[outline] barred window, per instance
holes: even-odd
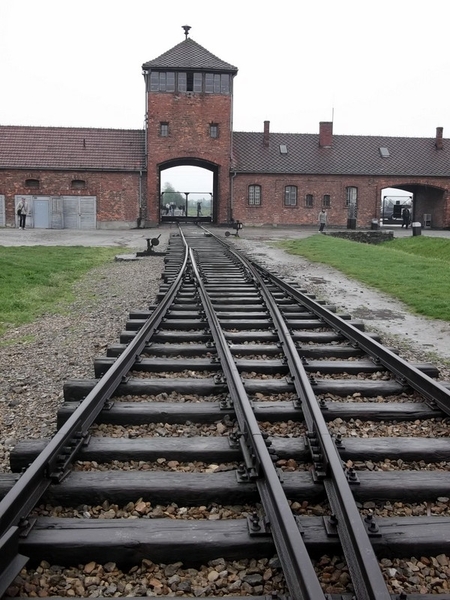
[[[286,186],[285,189],[285,195],[284,202],[285,206],[296,206],[297,204],[297,187],[295,186]]]
[[[259,185],[250,185],[248,188],[248,204],[252,206],[259,206],[261,203],[261,186]]]
[[[322,201],[322,205],[324,208],[328,208],[331,206],[331,202],[330,195],[324,195]]]
[[[305,207],[310,208],[312,208],[314,204],[314,198],[312,194],[306,194],[305,199]]]

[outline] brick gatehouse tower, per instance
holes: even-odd
[[[153,60],[147,62],[142,65],[146,89],[146,133],[147,195],[147,207],[146,224],[150,226],[156,225],[161,221],[160,176],[163,169],[184,165],[200,167],[210,170],[213,174],[213,196],[212,219],[215,223],[229,222],[231,215],[230,169],[232,153],[233,117],[233,79],[239,69],[218,58],[188,37],[190,26],[184,26],[185,40]]]

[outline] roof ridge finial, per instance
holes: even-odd
[[[189,30],[191,29],[191,26],[185,25],[181,27],[184,29],[185,35],[185,39],[187,39],[189,34]]]

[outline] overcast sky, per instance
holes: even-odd
[[[449,0],[430,0],[421,3],[410,0],[283,0],[272,2],[257,0],[232,0],[219,4],[206,0],[127,0],[0,0],[0,124],[118,128],[143,128],[145,107],[144,82],[141,72],[142,64],[157,57],[185,39],[182,25],[191,25],[190,37],[215,55],[240,69],[234,81],[234,131],[263,131],[263,121],[269,120],[271,132],[317,133],[320,121],[334,120],[334,134],[434,137],[437,126],[444,127],[444,137],[450,137],[450,53],[448,44]]]

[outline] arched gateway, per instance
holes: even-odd
[[[214,200],[212,221],[222,223],[231,220],[230,185],[230,173],[232,149],[232,124],[233,80],[238,68],[221,60],[188,37],[189,27],[185,26],[185,40],[157,58],[145,63],[142,68],[146,87],[146,106],[147,190],[147,208],[146,223],[151,226],[162,221],[160,205],[160,169],[169,165],[188,165],[206,167],[214,173],[213,194]]]

